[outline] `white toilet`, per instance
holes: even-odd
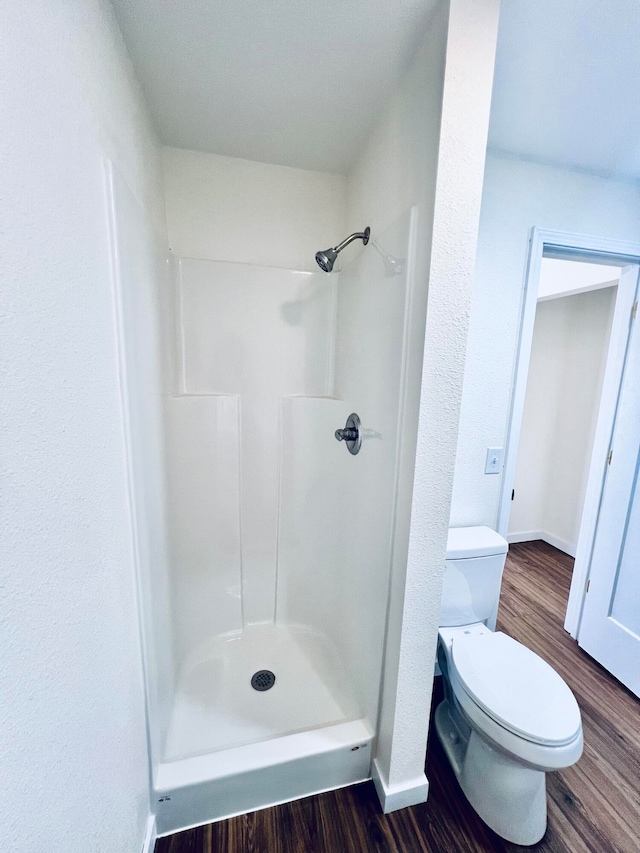
[[[529,649],[501,632],[492,632],[485,624],[496,610],[507,549],[507,542],[487,526],[449,529],[437,657],[444,679],[445,698],[435,711],[435,728],[464,794],[480,817],[500,836],[519,845],[533,845],[545,834],[547,818],[545,772],[570,766],[580,758],[583,746],[582,726],[579,708],[571,690],[551,666]]]

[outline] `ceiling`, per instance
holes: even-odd
[[[347,173],[377,116],[419,44],[437,0],[173,0],[111,0],[163,144],[315,170]],[[640,0],[503,0],[498,45],[489,142],[491,147],[546,162],[614,175],[640,177]]]
[[[437,0],[237,0],[112,0],[123,35],[163,144],[303,168],[340,173],[347,173],[385,100],[389,97],[419,44]]]
[[[610,175],[640,178],[640,2],[636,0],[503,0],[501,14],[489,140],[490,146],[543,161]]]

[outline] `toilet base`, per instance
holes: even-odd
[[[493,747],[474,730],[469,728],[457,709],[451,709],[449,702],[446,698],[437,708],[435,714],[435,725],[437,734],[462,790],[471,805],[484,822],[500,836],[513,843],[528,846],[537,843],[545,834],[547,822],[546,787],[545,772],[528,767]]]

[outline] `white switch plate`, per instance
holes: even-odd
[[[502,470],[504,450],[500,447],[496,448],[489,447],[487,450],[485,468],[485,474],[499,474]]]

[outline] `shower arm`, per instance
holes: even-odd
[[[369,227],[363,232],[357,232],[352,234],[336,246],[334,247],[334,251],[339,252],[352,242],[358,239],[362,239],[364,245],[367,245],[369,238]]]
[[[361,239],[365,247],[369,241],[370,233],[370,228],[368,227],[362,232],[353,233],[335,247],[322,251],[317,252],[315,257],[318,264],[323,271],[328,273],[333,271],[334,264],[340,252],[348,245],[355,240]]]

